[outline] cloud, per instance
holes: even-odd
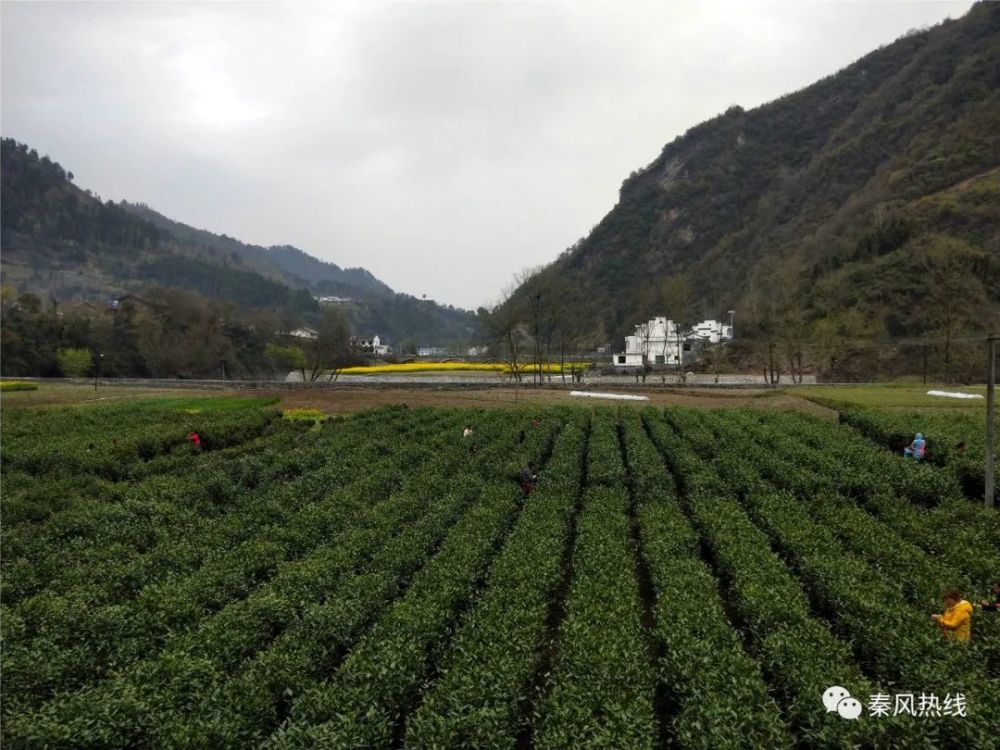
[[[231,3],[2,3],[2,12],[2,131],[51,155],[77,174],[77,182],[108,198],[145,201],[172,218],[260,244],[290,243],[342,265],[362,265],[399,290],[471,308],[495,296],[517,269],[549,262],[597,223],[614,204],[622,178],[655,157],[666,142],[733,103],[751,107],[813,82],[910,29],[963,14],[970,3],[575,3],[549,2]]]

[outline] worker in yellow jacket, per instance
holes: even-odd
[[[944,613],[932,615],[932,619],[937,623],[943,636],[947,639],[965,643],[969,642],[971,635],[971,619],[973,607],[970,603],[962,598],[959,592],[953,590],[943,593],[945,608]]]

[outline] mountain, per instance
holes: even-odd
[[[558,283],[589,303],[578,307],[581,322],[594,341],[619,341],[635,322],[663,312],[688,320],[736,312],[737,336],[765,341],[793,337],[810,341],[837,336],[887,341],[915,337],[952,338],[1000,325],[1000,3],[979,3],[962,18],[907,35],[806,88],[749,111],[736,106],[671,141],[649,165],[632,173],[622,184],[618,203],[588,235],[513,294],[511,304],[526,304],[538,288]]]
[[[155,285],[195,292],[209,299],[230,302],[242,308],[275,310],[300,317],[305,323],[314,323],[322,313],[315,296],[349,297],[353,303],[343,306],[358,334],[378,334],[389,341],[442,344],[470,339],[476,319],[468,312],[395,292],[365,269],[340,267],[315,258],[292,246],[260,247],[173,221],[143,204],[106,202],[73,184],[73,175],[59,164],[12,139],[2,139],[2,270],[4,283],[60,302],[105,301]]]
[[[231,258],[240,258],[243,264],[266,276],[272,277],[290,286],[308,288],[313,291],[344,296],[361,293],[381,295],[392,295],[394,291],[363,268],[342,269],[335,264],[319,260],[292,246],[276,246],[268,248],[247,244],[233,238],[194,228],[166,217],[145,205],[122,202],[121,206],[132,214],[153,224],[186,243],[212,249]]]

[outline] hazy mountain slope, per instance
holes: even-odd
[[[318,292],[323,285],[334,285],[345,291],[352,290],[357,293],[392,294],[392,290],[363,268],[343,269],[335,264],[319,260],[299,249],[291,246],[275,246],[269,248],[245,243],[228,236],[194,228],[166,217],[144,204],[121,203],[122,207],[134,215],[147,220],[181,240],[207,248],[212,248],[233,258],[241,258],[246,265],[263,274],[277,278],[290,285],[306,287]]]
[[[2,140],[2,258],[4,282],[59,301],[108,299],[153,283],[183,288],[248,307],[282,308],[300,314],[318,313],[319,307],[306,290],[293,288],[244,267],[237,261],[204,251],[133,215],[114,203],[105,202],[72,184],[62,166],[9,139]]]
[[[363,268],[343,269],[288,246],[264,248],[188,226],[172,220],[143,205],[106,202],[73,184],[70,175],[57,163],[10,139],[2,140],[2,270],[4,283],[58,301],[104,301],[154,284],[195,291],[211,299],[233,302],[242,307],[266,309],[300,315],[308,322],[319,317],[320,307],[313,295],[328,294],[353,298],[357,303],[346,308],[359,333],[377,333],[388,340],[440,344],[471,338],[475,320],[471,313],[396,293]]]
[[[270,247],[267,251],[270,261],[287,272],[306,280],[310,287],[317,291],[331,290],[338,287],[346,291],[355,290],[364,294],[389,295],[396,294],[392,289],[364,268],[342,268],[335,264],[319,260],[299,249],[292,246],[285,245]]]
[[[355,303],[345,307],[358,333],[370,336],[376,334],[397,344],[408,342],[416,344],[464,341],[474,336],[475,320],[469,312],[396,292],[364,268],[342,268],[335,264],[319,260],[299,249],[289,245],[266,247],[247,244],[230,237],[194,228],[166,217],[143,204],[121,204],[131,213],[147,220],[175,236],[223,257],[237,259],[247,267],[296,287],[306,287],[314,294],[351,298]]]
[[[1000,187],[992,171],[1000,164],[1000,4],[982,3],[963,18],[896,41],[807,88],[748,112],[736,107],[674,139],[653,162],[624,181],[618,203],[584,240],[543,271],[543,277],[571,283],[591,303],[579,311],[596,336],[620,337],[631,324],[668,306],[659,290],[665,277],[684,275],[695,302],[688,315],[718,315],[735,307],[744,334],[762,331],[773,334],[790,314],[809,327],[854,311],[874,330],[898,335],[937,332],[943,324],[928,313],[941,291],[939,265],[946,264],[949,286],[968,288],[968,322],[981,328],[1000,306]],[[887,265],[896,259],[900,283],[886,281]],[[893,317],[897,309],[917,310],[912,316]],[[868,294],[856,294],[859,283]]]

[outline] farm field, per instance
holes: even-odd
[[[842,425],[800,413],[746,409],[622,408],[533,405],[497,410],[388,406],[330,419],[304,411],[285,419],[270,399],[163,399],[90,407],[5,410],[2,426],[2,735],[4,747],[521,748],[998,747],[1000,620],[977,612],[969,647],[942,641],[930,620],[944,588],[958,587],[970,601],[982,599],[1000,575],[1000,513],[973,500],[954,461],[905,462],[892,447],[894,425],[877,412],[859,413]],[[832,685],[844,688],[864,706],[856,721],[825,710],[821,697]],[[526,495],[517,480],[525,465],[537,471],[536,488]],[[979,423],[972,419],[949,432],[974,442]],[[913,712],[894,715],[893,700],[913,694]],[[873,710],[884,696],[890,715]]]
[[[926,458],[929,463],[942,467],[956,476],[968,496],[983,497],[986,447],[986,418],[982,409],[954,411],[942,410],[887,410],[846,409],[840,413],[840,420],[875,441],[897,452],[910,444],[916,431],[921,432],[927,441],[928,449]]]
[[[93,387],[55,382],[44,382],[35,390],[28,392],[6,392],[3,396],[3,408],[7,410],[76,405],[116,405],[132,401],[146,401],[152,398],[251,398],[262,396],[277,399],[282,409],[311,408],[333,415],[347,415],[374,408],[405,403],[412,407],[459,407],[495,409],[580,405],[580,400],[569,395],[569,388],[536,388],[528,386],[510,387],[457,388],[447,386],[410,388],[386,386],[258,390],[202,390],[124,385],[102,385],[96,394]],[[838,412],[790,392],[740,389],[650,388],[642,391],[654,406],[682,406],[696,408],[746,407],[800,410],[835,421]],[[615,386],[600,389],[633,393],[637,389]]]
[[[883,408],[951,412],[959,411],[982,412],[984,408],[984,399],[957,399],[926,395],[929,390],[975,394],[985,397],[986,389],[984,385],[968,385],[932,384],[918,385],[903,383],[840,386],[818,385],[807,385],[783,390],[834,408]]]

